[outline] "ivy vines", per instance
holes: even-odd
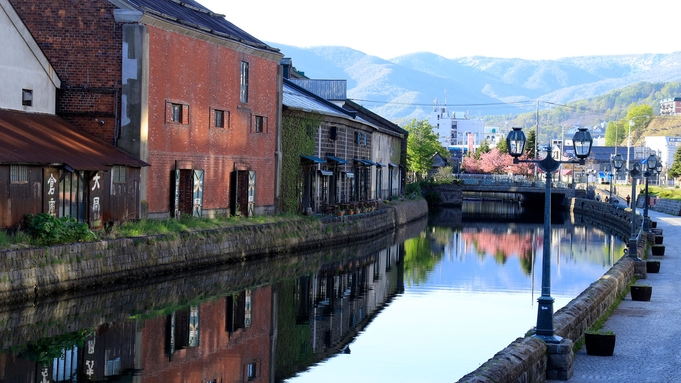
[[[322,115],[316,114],[290,111],[285,113],[282,119],[282,153],[281,206],[281,211],[287,213],[297,213],[302,177],[300,165],[300,154],[307,155],[313,155],[315,146],[314,138],[316,134],[318,127],[322,121]]]

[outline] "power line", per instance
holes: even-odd
[[[497,103],[483,103],[461,104],[444,104],[422,103],[409,103],[389,101],[381,101],[373,100],[357,99],[349,98],[349,100],[359,102],[371,103],[378,104],[386,104],[410,106],[430,106],[434,107],[438,106],[447,107],[454,107],[477,106],[498,106],[502,105],[507,106],[511,106],[519,104],[525,104],[534,103],[534,101],[501,102]]]

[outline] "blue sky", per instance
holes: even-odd
[[[386,59],[414,52],[432,52],[448,58],[472,56],[555,60],[563,57],[652,53],[669,53],[681,50],[675,32],[681,10],[681,2],[669,0],[654,0],[650,2],[586,0],[560,1],[520,0],[516,1],[500,0],[477,1],[471,0],[423,0],[415,2],[401,2],[382,0],[348,0],[341,2],[327,2],[316,0],[297,0],[293,2],[266,0],[235,1],[215,0],[196,0],[213,11],[225,14],[228,20],[262,41],[302,47],[329,45],[345,46]]]

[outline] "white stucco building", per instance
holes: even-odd
[[[7,0],[0,0],[0,36],[2,36],[2,54],[0,54],[0,108],[18,110],[28,112],[37,112],[54,114],[56,105],[56,89],[60,87],[60,81],[54,70],[26,27]]]
[[[663,167],[663,174],[665,175],[670,166],[674,163],[674,158],[677,150],[681,145],[681,137],[659,136],[645,136],[645,146],[656,153]]]
[[[484,127],[484,121],[478,118],[471,118],[469,113],[452,112],[450,115],[445,106],[440,106],[436,100],[428,121],[433,128],[435,134],[439,137],[439,141],[445,148],[452,147],[462,148],[466,151],[473,151],[479,147],[486,137],[486,133]]]

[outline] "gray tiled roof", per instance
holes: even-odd
[[[354,119],[354,114],[318,96],[294,84],[288,80],[284,79],[283,90],[283,106],[304,111],[316,112],[322,114]]]
[[[152,14],[158,17],[209,33],[225,38],[231,39],[258,48],[278,52],[279,49],[271,47],[244,31],[225,19],[225,15],[218,14],[213,12],[196,1],[190,0],[124,0],[129,4],[146,13]],[[253,17],[257,17],[257,13],[253,13]]]

